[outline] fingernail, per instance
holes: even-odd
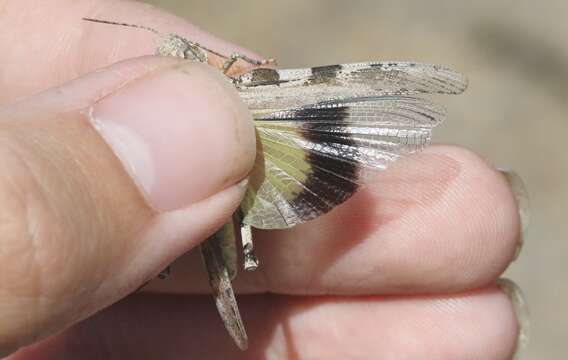
[[[513,359],[521,359],[522,354],[526,348],[530,337],[530,324],[528,308],[523,294],[520,288],[512,281],[508,279],[499,279],[497,283],[499,287],[510,299],[513,305],[518,325],[518,330],[516,346]]]
[[[499,169],[509,184],[517,203],[519,213],[521,230],[520,233],[520,237],[518,241],[517,246],[513,260],[517,259],[521,252],[525,239],[527,233],[530,220],[530,207],[528,194],[524,182],[517,173],[511,170],[507,170]]]
[[[249,172],[255,158],[255,138],[252,117],[230,82],[219,72],[205,65],[188,62],[159,70],[145,77],[134,81],[94,105],[90,110],[90,118],[95,127],[110,146],[153,208],[163,211],[178,209],[206,198],[242,180]]]

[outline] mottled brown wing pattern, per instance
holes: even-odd
[[[280,70],[261,68],[252,70],[232,80],[239,90],[241,97],[251,110],[275,110],[296,108],[324,101],[350,98],[376,96],[406,96],[424,94],[458,94],[464,91],[467,86],[467,80],[462,74],[443,66],[410,62],[364,62],[348,64],[324,66],[301,69],[284,69]]]

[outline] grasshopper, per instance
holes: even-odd
[[[226,59],[220,69],[226,76],[237,61],[244,61],[257,67],[244,73],[228,77],[252,113],[257,133],[257,156],[245,197],[232,219],[200,246],[218,311],[230,335],[241,350],[247,349],[248,340],[231,283],[237,272],[236,238],[241,237],[245,270],[253,272],[260,264],[254,253],[251,228],[268,229],[284,229],[314,219],[328,212],[351,197],[362,184],[363,173],[368,169],[383,170],[392,162],[403,156],[419,151],[430,142],[432,129],[443,121],[445,114],[444,108],[422,97],[423,94],[460,94],[467,88],[467,80],[462,74],[444,66],[410,62],[384,61],[322,66],[299,69],[278,69],[264,66],[274,63],[272,59],[258,60],[236,53],[225,55],[176,34],[164,34],[150,27],[89,18],[83,20],[142,29],[158,35],[162,40],[156,50],[156,55],[180,57],[192,61],[207,63],[209,53]]]

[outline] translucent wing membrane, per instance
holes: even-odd
[[[386,96],[327,101],[295,109],[276,111],[271,113],[261,112],[254,113],[259,142],[257,162],[252,176],[251,187],[241,207],[245,215],[244,222],[259,228],[285,228],[307,221],[329,211],[335,206],[346,200],[357,190],[361,168],[383,169],[402,155],[420,150],[430,139],[431,129],[443,120],[445,113],[444,109],[426,100],[412,97]]]
[[[385,97],[383,98],[360,98],[349,100],[325,102],[297,109],[280,111],[255,117],[261,140],[271,141],[289,149],[300,147],[304,153],[317,153],[323,156],[334,157],[338,160],[369,167],[383,168],[385,164],[382,158],[390,159],[400,154],[409,153],[419,150],[429,141],[432,128],[441,122],[445,115],[444,109],[424,99],[405,97]]]
[[[367,62],[348,64],[316,67],[303,69],[291,69],[279,70],[262,68],[253,70],[238,77],[233,80],[239,91],[242,98],[247,104],[251,110],[261,110],[265,109],[278,110],[299,107],[324,101],[358,97],[401,95],[411,95],[431,93],[442,94],[457,94],[463,92],[467,86],[467,81],[463,75],[446,67],[435,65],[406,62]]]

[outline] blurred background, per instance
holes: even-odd
[[[568,272],[568,246],[562,224],[567,224],[568,204],[568,166],[566,147],[561,147],[568,135],[568,4],[565,0],[530,1],[516,0],[480,0],[472,2],[443,0],[416,1],[406,0],[391,1],[289,0],[268,1],[146,0],[188,19],[205,30],[269,57],[276,58],[281,67],[301,67],[371,60],[410,60],[450,65],[466,74],[471,82],[468,90],[463,96],[443,98],[449,110],[449,120],[436,131],[434,141],[458,144],[469,148],[480,154],[497,167],[513,169],[524,179],[531,200],[531,222],[520,257],[504,275],[514,280],[524,291],[529,307],[531,322],[531,339],[523,359],[564,359],[568,338],[568,283],[564,274]]]

